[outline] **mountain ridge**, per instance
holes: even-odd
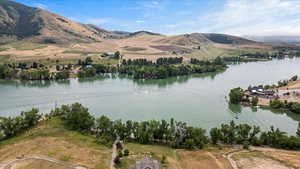
[[[159,36],[164,36],[164,35],[157,33],[146,31],[129,32],[119,31],[110,31],[96,25],[88,24],[83,24],[75,22],[67,18],[48,11],[37,8],[31,7],[15,2],[8,0],[2,0],[0,4],[0,13],[2,17],[0,17],[0,35],[3,43],[20,40],[27,39],[33,42],[44,43],[53,43],[62,44],[72,42],[81,42],[85,43],[96,42],[100,42],[106,39],[118,39],[129,38],[142,35]],[[193,45],[211,42],[209,43],[242,44],[253,43],[253,41],[230,35],[222,34],[213,34],[193,33],[191,34],[177,35],[178,39],[174,43],[182,46]],[[177,36],[166,36],[164,41],[174,41],[171,39]]]

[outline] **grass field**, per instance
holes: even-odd
[[[37,155],[49,157],[57,160],[64,161],[69,163],[96,169],[107,169],[110,163],[111,149],[101,145],[96,144],[95,137],[80,134],[80,133],[68,130],[63,127],[61,120],[57,119],[51,119],[43,122],[36,127],[21,135],[11,139],[4,141],[0,142],[0,163],[15,159],[21,156],[30,156]],[[35,162],[29,165],[41,166],[40,162]],[[33,169],[39,169],[37,168],[30,168]]]

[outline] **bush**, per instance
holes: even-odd
[[[124,151],[124,156],[129,156],[129,151],[130,150],[126,149]]]
[[[243,149],[249,150],[247,149],[249,149],[249,145],[250,145],[249,141],[244,141],[243,144]]]
[[[258,97],[253,97],[251,102],[252,106],[257,106],[257,105],[259,101]]]
[[[277,109],[284,108],[284,104],[279,100],[272,100],[274,101],[270,101],[270,107],[274,109]]]
[[[295,113],[300,114],[300,103],[292,103],[291,107],[291,111]]]

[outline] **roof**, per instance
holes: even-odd
[[[145,159],[137,162],[136,163],[131,169],[161,169],[161,167],[158,161],[150,159],[151,158],[146,157]]]

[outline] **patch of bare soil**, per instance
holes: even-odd
[[[289,169],[289,168],[283,165],[276,161],[269,159],[256,158],[253,158],[249,159],[241,159],[237,161],[239,168],[246,169]]]
[[[291,169],[290,165],[289,165],[285,163],[280,160],[273,158],[267,154],[263,153],[265,152],[257,151],[246,151],[248,152],[243,152],[237,153],[233,155],[233,159],[236,161],[238,168],[247,169]]]
[[[296,168],[300,169],[300,152],[298,151],[292,151],[280,150],[271,148],[267,148],[255,147],[254,149],[262,152],[266,155],[267,155],[275,159],[282,161],[286,164],[295,168]]]
[[[226,159],[222,157],[220,153],[216,152],[198,151],[180,151],[180,158],[179,163],[181,168],[184,169],[200,169],[198,168],[205,169],[232,169],[231,165],[230,164]]]

